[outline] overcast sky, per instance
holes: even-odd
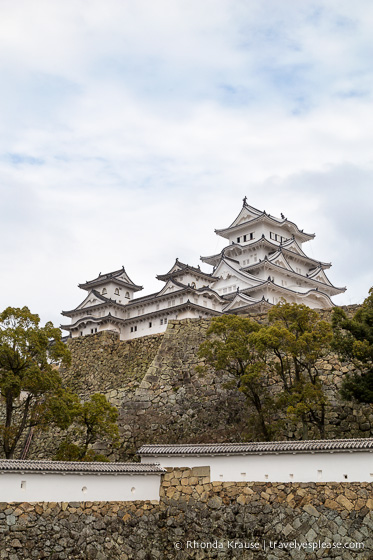
[[[301,228],[317,237],[303,246],[307,255],[334,264],[328,274],[335,286],[347,286],[346,294],[333,298],[336,304],[362,303],[372,283],[373,115],[372,107],[373,3],[369,0],[202,0],[2,0],[0,4],[0,131],[1,277],[0,308],[27,305],[45,321],[61,322],[60,311],[74,308],[86,295],[76,285],[124,265],[132,281],[145,287],[139,296],[159,290],[163,284],[154,278],[170,269],[176,257],[197,267],[200,255],[209,255],[223,248],[224,240],[215,236],[214,229],[229,226],[239,212],[246,194],[249,204],[277,216],[282,212]]]

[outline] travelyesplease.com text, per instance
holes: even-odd
[[[185,549],[217,549],[226,550],[231,549],[264,550],[301,550],[313,552],[320,549],[327,550],[333,549],[364,550],[364,543],[355,541],[337,542],[325,541],[301,542],[295,539],[291,541],[267,540],[254,541],[234,540],[216,540],[206,541],[188,540],[184,542],[178,541],[174,543],[174,548],[178,550]]]

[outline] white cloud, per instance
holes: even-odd
[[[0,96],[1,107],[0,125],[6,132],[0,140],[1,203],[2,207],[1,250],[4,287],[0,296],[0,306],[25,304],[58,324],[60,308],[70,308],[79,302],[77,283],[123,264],[134,281],[153,291],[160,287],[154,276],[169,269],[175,257],[197,264],[200,254],[211,254],[223,246],[212,230],[229,224],[235,216],[246,193],[251,204],[277,215],[282,212],[301,226],[316,233],[317,239],[304,247],[316,258],[334,262],[330,274],[333,283],[350,288],[340,302],[362,301],[371,283],[371,266],[366,257],[369,252],[372,164],[371,149],[373,132],[368,125],[372,98],[371,39],[373,8],[364,1],[301,2],[295,9],[293,1],[187,0],[91,1],[89,11],[82,0],[66,1],[3,2],[0,29],[0,68],[4,78]]]

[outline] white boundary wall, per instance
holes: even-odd
[[[147,500],[159,500],[160,480],[160,474],[89,474],[31,473],[2,472],[0,476],[0,502],[26,502],[49,501],[57,502],[84,501],[124,501]]]
[[[373,482],[373,452],[368,450],[349,452],[285,453],[279,454],[223,455],[199,456],[187,455],[181,456],[175,455],[167,456],[163,455],[141,456],[141,463],[158,463],[163,467],[184,467],[209,466],[211,473],[211,481],[220,481],[297,482]]]

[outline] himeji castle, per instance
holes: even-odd
[[[325,273],[331,264],[318,261],[307,256],[303,250],[303,244],[316,236],[306,233],[282,215],[279,219],[249,205],[245,196],[240,213],[229,227],[215,230],[216,234],[227,240],[227,244],[219,254],[201,257],[201,261],[213,267],[210,273],[176,260],[168,273],[156,276],[164,285],[160,291],[146,296],[134,297],[142,288],[131,280],[124,268],[105,274],[78,286],[88,292],[82,303],[72,310],[61,312],[65,316],[71,318],[71,324],[60,326],[74,337],[87,335],[106,330],[113,330],[119,333],[121,339],[125,340],[162,332],[166,329],[169,319],[206,318],[227,313],[238,314],[264,311],[283,299],[291,303],[302,303],[312,308],[327,309],[334,305],[330,297],[345,291],[345,287],[339,288],[332,285]]]

